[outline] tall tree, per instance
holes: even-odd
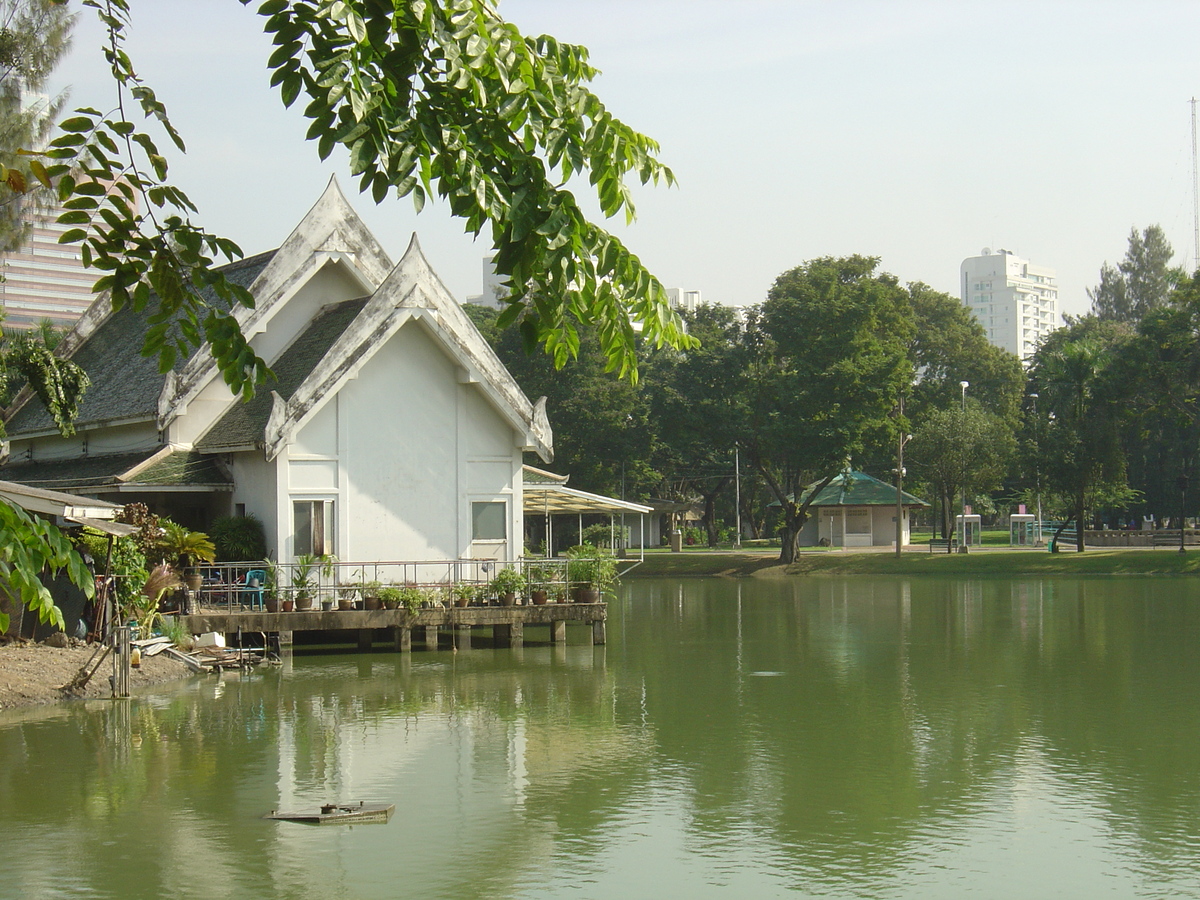
[[[1019,412],[1025,377],[1019,357],[990,343],[983,328],[960,300],[921,283],[908,284],[908,292],[914,319],[910,354],[917,379],[906,412],[917,423],[927,413],[948,408],[960,399],[960,383],[965,380],[970,383],[970,397],[989,413],[1015,425]]]
[[[744,434],[748,415],[748,385],[749,361],[740,311],[729,307],[704,304],[684,317],[690,334],[699,339],[701,346],[681,351],[665,350],[655,356],[647,386],[658,434],[656,466],[673,486],[677,495],[700,498],[703,509],[702,519],[710,546],[715,546],[720,534],[716,510],[717,498],[733,484],[734,449]]]
[[[49,141],[57,116],[65,102],[65,94],[50,99],[43,94],[49,76],[69,47],[73,18],[65,4],[44,0],[0,0],[0,252],[15,250],[25,241],[30,227],[30,212],[46,205],[53,196],[29,168],[33,158],[19,152],[44,148]]]
[[[1077,550],[1083,553],[1088,511],[1125,487],[1125,462],[1120,443],[1120,399],[1125,391],[1114,364],[1130,334],[1129,327],[1088,316],[1052,333],[1036,352],[1030,371],[1029,390],[1038,394],[1036,430],[1042,477],[1048,488],[1066,498],[1077,528]]]
[[[1165,307],[1152,310],[1138,323],[1136,334],[1124,345],[1117,361],[1117,378],[1124,388],[1126,402],[1121,405],[1127,416],[1124,431],[1125,450],[1130,463],[1130,482],[1142,495],[1146,511],[1174,510],[1179,497],[1175,479],[1181,474],[1193,475],[1200,444],[1200,272],[1180,284]]]
[[[939,521],[942,537],[951,534],[955,495],[961,490],[965,498],[996,489],[1005,475],[1017,445],[1011,424],[1004,418],[986,410],[978,400],[972,399],[964,406],[960,403],[927,413],[919,423],[914,423],[914,435],[909,447],[913,476],[930,487],[938,500]]]
[[[1170,267],[1173,250],[1160,225],[1149,225],[1141,234],[1134,227],[1130,232],[1125,259],[1115,267],[1106,262],[1102,267],[1099,284],[1094,288],[1088,288],[1087,293],[1092,302],[1092,312],[1098,319],[1136,324],[1150,311],[1165,305],[1171,292],[1183,277],[1182,270]]]
[[[889,415],[914,376],[907,350],[913,329],[910,303],[893,275],[877,272],[878,258],[859,256],[815,259],[778,276],[758,314],[749,318],[747,336],[753,355],[752,369],[753,393],[746,447],[751,463],[759,470],[783,512],[781,561],[790,562],[795,556],[799,532],[808,518],[810,501],[854,458],[894,436],[898,424]],[[818,482],[817,490],[805,493],[805,485]]]

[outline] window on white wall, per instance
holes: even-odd
[[[294,500],[294,555],[310,554],[319,556],[334,554],[334,531],[333,500]]]
[[[507,521],[506,502],[493,502],[472,502],[473,541],[502,541],[507,539]]]

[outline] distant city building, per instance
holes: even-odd
[[[57,203],[47,209],[34,214],[30,236],[17,251],[0,254],[0,303],[4,307],[4,326],[24,329],[32,327],[46,318],[56,325],[70,327],[87,309],[93,301],[92,285],[102,273],[84,268],[79,244],[58,244],[59,236],[73,226],[59,224],[54,220],[65,210]]]
[[[468,296],[465,302],[500,309],[504,308],[508,291],[502,279],[495,271],[493,263],[494,257],[488,256],[482,260],[482,280],[483,294]],[[671,307],[676,310],[694,312],[702,302],[701,292],[696,290],[684,290],[680,288],[665,288]]]
[[[965,259],[960,266],[961,299],[983,327],[991,344],[1016,354],[1024,363],[1032,356],[1041,340],[1060,326],[1056,272],[1051,269],[1034,265],[1003,248],[994,253],[985,247],[981,255]]]
[[[494,269],[494,256],[485,256],[482,261],[482,278],[483,294],[467,296],[464,302],[500,309],[504,308],[504,301],[508,294],[508,290],[501,278]]]

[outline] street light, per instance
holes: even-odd
[[[1035,439],[1035,478],[1037,497],[1037,522],[1035,530],[1035,546],[1040,546],[1042,542],[1042,516],[1040,482],[1040,421],[1037,414],[1037,401],[1040,395],[1035,392],[1030,394],[1033,404]]]
[[[903,455],[905,445],[913,436],[905,433],[903,426],[904,406],[904,395],[900,394],[895,414],[901,425],[898,438],[896,477],[896,554],[898,558],[902,555],[903,537],[903,504],[902,495],[903,477],[905,473]]]
[[[962,510],[960,544],[960,553],[965,550],[967,543],[966,500],[967,496],[966,471],[966,442],[965,399],[966,391],[969,386],[969,382],[964,380],[959,382],[962,392],[962,418],[961,422],[963,445],[962,472]]]

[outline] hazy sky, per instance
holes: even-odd
[[[1122,257],[1131,225],[1163,224],[1182,264],[1194,265],[1190,96],[1200,95],[1200,4],[1193,2],[938,2],[830,0],[502,0],[501,13],[527,31],[586,45],[603,74],[594,87],[613,113],[657,140],[681,184],[636,192],[639,220],[629,229],[611,226],[667,285],[701,290],[708,302],[758,303],[778,273],[813,257],[858,253],[880,257],[887,271],[957,294],[958,267],[963,257],[1000,246],[1057,271],[1065,311],[1082,313],[1102,262]],[[234,0],[135,0],[130,53],[188,143],[189,155],[172,159],[172,174],[202,210],[198,222],[239,242],[248,254],[279,245],[334,174],[387,249],[397,256],[415,229],[434,267],[457,296],[479,292],[483,240],[474,243],[440,205],[414,216],[409,201],[389,199],[381,208],[355,193],[343,159],[320,165],[299,112],[285,110],[268,84],[268,44],[257,16]],[[97,47],[99,33],[89,10],[80,12],[73,54],[59,72],[74,105],[110,109],[115,98]]]

